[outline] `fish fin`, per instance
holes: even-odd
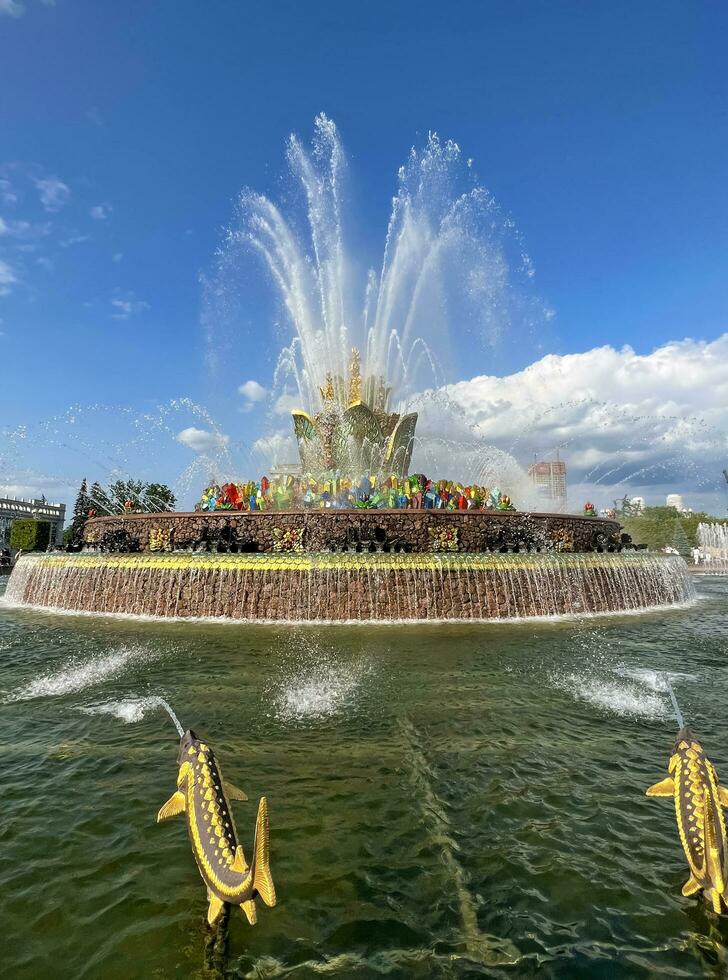
[[[181,791],[177,790],[159,810],[157,818],[157,823],[181,813],[185,812],[186,806],[185,796]]]
[[[722,807],[727,808],[728,806],[728,790],[726,787],[718,785],[718,798],[720,803]]]
[[[209,894],[209,901],[207,921],[210,926],[213,926],[219,917],[223,909],[225,903],[213,894]]]
[[[646,791],[646,795],[652,797],[671,797],[674,795],[675,787],[673,777],[669,776],[651,786]]]
[[[688,897],[695,894],[701,887],[699,882],[692,873],[689,878],[682,888],[682,896]]]
[[[224,779],[223,783],[223,787],[225,794],[229,800],[242,801],[247,801],[248,797],[246,794],[232,783]]]
[[[257,921],[257,913],[254,899],[251,899],[241,903],[240,907],[244,913],[250,925],[255,925]]]
[[[230,868],[233,871],[241,873],[245,873],[248,869],[243,850],[242,845],[238,845],[236,849],[235,856]]]
[[[252,861],[253,873],[253,888],[267,905],[272,908],[276,903],[276,895],[269,865],[269,824],[266,797],[261,797],[259,804],[255,833],[254,852]]]

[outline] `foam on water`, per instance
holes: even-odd
[[[128,724],[140,722],[148,712],[161,709],[159,698],[150,696],[150,697],[131,698],[118,700],[113,700],[91,705],[82,706],[79,710],[85,714],[92,715],[109,715]]]
[[[284,722],[292,722],[329,717],[344,711],[352,702],[358,689],[369,671],[368,665],[360,663],[336,665],[324,660],[288,677],[274,698],[276,718]]]
[[[40,675],[26,685],[6,695],[5,702],[10,702],[49,697],[55,697],[78,692],[98,685],[118,675],[132,663],[142,661],[151,655],[145,647],[124,645],[107,654],[86,660],[79,657],[70,658],[60,670]]]
[[[598,676],[575,673],[561,675],[552,675],[553,685],[568,693],[578,700],[583,701],[617,716],[629,716],[655,719],[665,717],[670,713],[667,703],[658,693],[646,691],[638,685],[625,683],[605,676]]]

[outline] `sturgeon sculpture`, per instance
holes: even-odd
[[[247,800],[246,795],[231,783],[223,780],[219,765],[211,748],[190,729],[181,735],[178,757],[177,789],[159,811],[157,822],[184,812],[194,857],[208,892],[208,923],[214,925],[226,904],[240,906],[252,926],[257,920],[255,900],[258,895],[268,907],[276,905],[276,896],[269,865],[269,825],[266,797],[261,797],[259,804],[251,864],[247,864],[242,847],[238,840],[229,800]]]
[[[652,797],[673,797],[678,828],[682,845],[691,873],[682,890],[683,896],[690,896],[701,890],[715,912],[720,913],[723,905],[728,906],[726,891],[728,880],[728,844],[722,807],[728,807],[728,790],[719,784],[716,770],[690,728],[684,725],[678,711],[680,726],[668,767],[669,776],[647,788],[646,795]]]

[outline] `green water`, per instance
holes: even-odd
[[[643,797],[645,787],[663,776],[675,730],[666,696],[629,672],[667,670],[691,675],[675,683],[682,707],[718,768],[728,779],[728,579],[700,579],[698,604],[689,610],[583,621],[494,626],[287,628],[140,622],[63,616],[0,608],[2,795],[0,813],[1,975],[14,978],[316,977],[724,977],[728,968],[728,924],[679,891],[687,875],[670,802]],[[272,911],[262,906],[254,928],[234,909],[226,941],[210,942],[205,925],[205,890],[192,859],[182,817],[157,826],[156,811],[175,788],[177,735],[167,716],[132,700],[156,694],[167,696],[183,722],[211,741],[226,774],[249,794],[251,803],[234,804],[239,835],[249,852],[258,795],[269,796],[273,871],[280,902]]]

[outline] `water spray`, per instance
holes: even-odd
[[[664,678],[672,704],[673,709],[679,730],[685,727],[684,720],[677,701],[676,696],[668,675],[665,673]]]
[[[184,735],[184,731],[175,713],[166,700],[158,696],[155,699],[157,704],[164,708],[170,717],[178,732],[181,739]]]

